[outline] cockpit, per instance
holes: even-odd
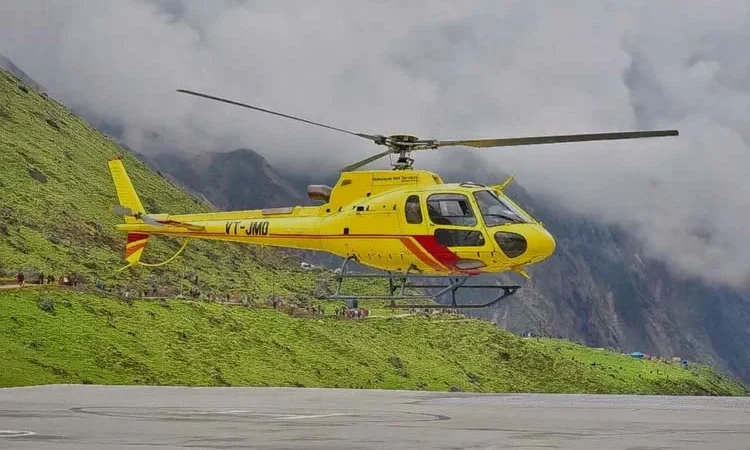
[[[537,253],[547,255],[555,245],[552,238],[525,212],[508,198],[489,189],[478,189],[459,192],[447,192],[429,193],[420,199],[419,195],[411,195],[407,197],[404,211],[407,224],[424,224],[423,211],[427,214],[426,222],[431,226],[430,233],[434,235],[438,243],[447,247],[485,247],[488,241],[494,241],[502,252],[509,258],[516,258],[522,255],[535,257]],[[529,238],[534,240],[535,244],[542,242],[544,248],[536,249],[529,248]],[[521,228],[517,225],[528,225]]]
[[[426,202],[430,220],[435,224],[440,225],[473,226],[477,225],[477,219],[467,195],[455,193],[445,194],[440,193],[429,195]],[[512,223],[530,223],[529,219],[519,210],[508,202],[504,201],[493,192],[489,190],[480,190],[472,192],[485,226],[490,227]]]

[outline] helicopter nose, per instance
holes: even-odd
[[[556,246],[554,238],[540,225],[525,225],[523,229],[507,230],[500,230],[495,233],[495,239],[503,253],[511,259],[517,258],[522,256],[526,264],[532,264],[543,260],[550,256],[554,251]]]
[[[544,260],[553,254],[556,247],[556,243],[552,235],[540,225],[535,225],[535,236],[532,243],[529,246],[529,255],[532,259],[532,263],[535,263]]]

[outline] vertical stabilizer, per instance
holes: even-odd
[[[131,210],[124,214],[124,219],[126,223],[136,224],[143,222],[137,214],[145,214],[144,208],[125,169],[121,159],[112,159],[108,163],[120,205],[118,206]],[[119,271],[132,266],[138,263],[144,251],[150,234],[137,232],[128,232],[124,256],[128,263],[126,266],[118,270]]]
[[[138,263],[145,249],[149,236],[149,234],[132,232],[127,234],[127,240],[125,252],[125,257],[128,262],[128,267]]]
[[[113,159],[108,162],[120,205],[131,210],[135,213],[145,213],[143,206],[126,171],[121,159]],[[125,223],[138,223],[142,221],[134,217],[124,216]]]

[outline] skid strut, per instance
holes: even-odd
[[[448,276],[444,275],[425,275],[417,273],[411,273],[412,266],[403,274],[394,274],[389,272],[385,274],[357,273],[347,272],[347,266],[351,260],[356,262],[356,257],[347,257],[335,274],[336,288],[333,294],[324,297],[328,299],[363,299],[392,300],[387,306],[391,308],[405,309],[416,308],[431,309],[486,308],[494,305],[502,300],[515,294],[522,286],[514,285],[476,284],[466,284],[471,275]],[[388,293],[380,295],[353,295],[341,293],[344,280],[357,278],[382,279],[388,279]],[[479,304],[459,304],[456,299],[456,292],[460,289],[472,290],[470,289],[501,291],[492,301]],[[451,304],[396,304],[395,300],[411,300],[424,299],[435,300],[450,292]],[[423,293],[407,292],[407,290],[419,290]],[[433,293],[427,293],[423,290],[437,290]],[[448,284],[443,283],[447,280]]]

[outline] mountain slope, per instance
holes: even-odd
[[[334,318],[299,319],[271,309],[228,307],[209,302],[173,301],[163,303],[138,301],[131,304],[100,296],[47,288],[12,292],[0,299],[0,382],[2,386],[55,383],[190,385],[251,385],[481,391],[486,392],[568,392],[717,395],[747,395],[747,391],[736,382],[699,366],[684,369],[678,364],[641,360],[550,339],[522,339],[485,321],[450,318],[393,318],[373,317],[358,321]]]
[[[220,209],[254,209],[302,204],[305,200],[260,154],[248,149],[237,149],[229,152],[206,153],[197,155],[186,155],[165,152],[154,155],[149,158],[159,170],[173,177],[188,188],[201,193]]]
[[[299,321],[271,311],[234,312],[219,305],[184,302],[169,304],[119,302],[116,298],[55,288],[2,291],[0,311],[0,385],[58,382],[218,384],[292,384],[397,387],[445,389],[448,383],[475,390],[504,390],[671,393],[742,393],[740,386],[707,370],[660,369],[617,355],[597,355],[594,351],[562,342],[522,340],[485,323],[458,321],[447,324],[418,319],[392,322],[381,318],[364,326],[330,318],[326,327],[318,328],[316,320]],[[10,274],[23,268],[30,282],[38,271],[55,275],[81,273],[89,285],[101,281],[114,290],[177,286],[184,275],[189,287],[197,274],[199,289],[223,294],[243,293],[258,303],[273,293],[289,297],[308,296],[314,289],[316,273],[296,269],[298,262],[286,252],[227,243],[195,241],[177,263],[163,267],[113,272],[123,264],[124,236],[113,229],[120,219],[106,210],[117,201],[106,161],[121,156],[148,212],[211,211],[211,206],[179,189],[46,95],[40,94],[6,72],[0,73],[0,273]],[[147,261],[163,261],[179,247],[177,240],[155,238],[147,247]],[[397,360],[385,354],[398,348]],[[404,377],[398,369],[409,370],[413,378]],[[513,359],[513,364],[498,364],[497,360]],[[349,353],[342,361],[341,349]],[[372,377],[361,382],[363,373]]]
[[[30,275],[39,271],[57,275],[79,272],[91,283],[101,280],[112,286],[140,289],[154,285],[178,285],[182,274],[199,274],[199,286],[204,292],[214,290],[220,293],[239,291],[264,295],[272,291],[292,294],[281,281],[298,263],[285,252],[227,243],[192,241],[180,260],[164,267],[143,269],[139,266],[117,274],[113,270],[123,265],[124,234],[115,231],[113,227],[123,219],[109,213],[108,208],[117,202],[107,163],[109,158],[121,156],[147,211],[155,213],[163,212],[178,213],[209,211],[212,207],[194,196],[190,196],[152,171],[140,160],[111,141],[52,99],[33,90],[6,72],[0,71],[0,230],[0,270],[10,274],[24,268]],[[162,262],[178,249],[180,242],[174,239],[151,238],[143,260],[150,262]],[[315,283],[311,275],[297,270],[290,289],[311,292]]]
[[[7,71],[13,75],[18,78],[25,84],[38,91],[43,92],[45,89],[28,75],[28,74],[21,69],[7,57],[0,55],[0,70],[4,70]]]

